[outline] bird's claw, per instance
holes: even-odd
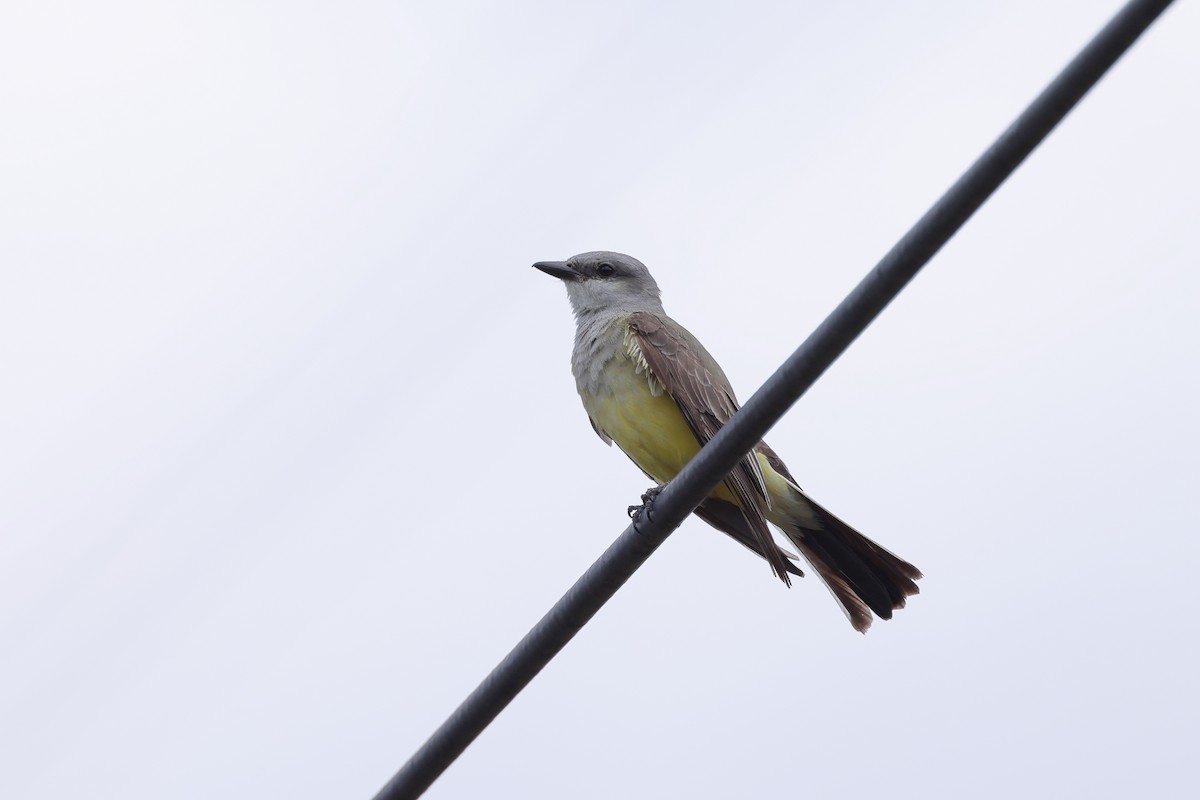
[[[630,518],[636,522],[644,512],[647,516],[654,499],[662,492],[663,486],[655,486],[650,488],[641,495],[642,504],[638,505],[633,505],[629,506],[627,512]]]

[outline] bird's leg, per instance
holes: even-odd
[[[641,495],[642,505],[630,505],[627,512],[630,518],[636,522],[643,513],[647,513],[655,498],[662,492],[663,486],[653,486]]]

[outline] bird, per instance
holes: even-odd
[[[656,485],[643,499],[651,499],[727,423],[739,407],[734,391],[718,363],[689,331],[664,313],[659,286],[646,266],[634,257],[608,250],[577,254],[564,261],[539,261],[533,267],[563,281],[577,326],[570,361],[577,389],[594,431],[608,445],[615,443]],[[764,442],[760,442],[695,510],[695,515],[765,559],[775,575],[790,587],[792,576],[804,576],[796,555],[777,545],[767,522],[778,528],[827,586],[856,631],[865,633],[875,618],[888,619],[916,593],[922,574],[918,569],[861,534],[809,497],[800,487],[780,457]]]

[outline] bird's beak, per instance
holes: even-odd
[[[544,261],[533,264],[533,267],[564,281],[575,281],[581,278],[580,273],[564,261]]]

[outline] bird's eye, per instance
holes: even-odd
[[[615,269],[613,265],[604,261],[598,265],[596,269],[597,274],[602,277],[610,277],[615,273]]]

